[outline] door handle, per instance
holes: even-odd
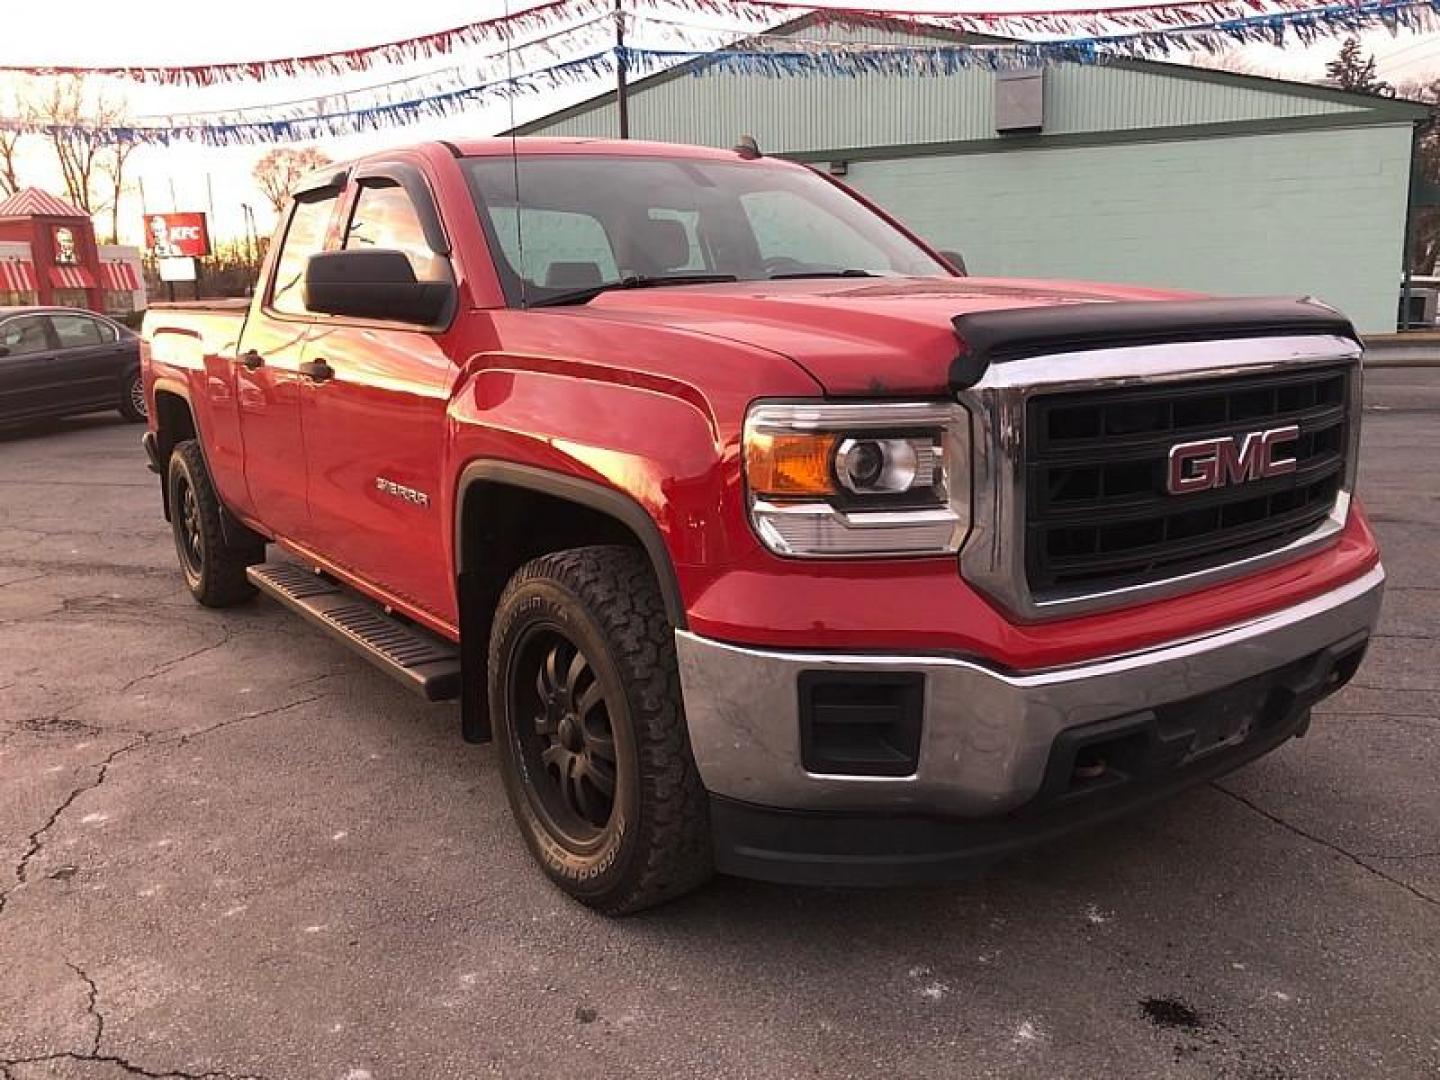
[[[240,362],[247,370],[254,371],[264,365],[264,359],[256,350],[251,349],[239,357]]]
[[[327,381],[334,377],[336,371],[322,358],[312,361],[301,363],[298,368],[300,374],[316,382],[322,382]]]

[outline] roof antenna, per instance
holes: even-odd
[[[522,206],[520,195],[520,172],[518,162],[518,139],[516,129],[514,84],[513,79],[513,49],[512,40],[507,33],[505,53],[507,101],[509,117],[509,131],[511,143],[512,171],[515,208],[515,225],[517,248],[520,265],[518,269],[519,305],[522,310],[528,309],[527,284],[528,265],[525,257],[523,241]],[[508,27],[510,13],[509,0],[503,0],[503,13]]]
[[[754,135],[742,134],[733,149],[738,156],[746,160],[754,160],[763,156]]]

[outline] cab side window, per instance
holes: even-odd
[[[335,193],[329,192],[314,196],[300,198],[294,205],[276,263],[269,305],[275,310],[285,314],[303,315],[308,313],[303,301],[303,287],[307,260],[324,249],[327,229],[336,201]]]
[[[407,256],[418,282],[448,281],[448,272],[443,258],[432,252],[427,243],[419,216],[409,196],[399,184],[384,180],[367,180],[358,193],[343,245],[346,249],[369,248],[399,250]]]
[[[113,332],[97,320],[79,315],[51,315],[50,319],[61,349],[76,348],[99,345],[114,340]]]
[[[15,356],[49,351],[50,346],[43,318],[39,316],[29,316],[9,320],[0,326],[0,346],[4,347],[7,356]]]

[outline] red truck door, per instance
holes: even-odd
[[[314,321],[303,302],[303,277],[307,258],[323,249],[339,193],[330,189],[296,197],[270,282],[245,324],[235,368],[246,485],[260,522],[281,537],[306,544],[310,539],[306,460],[301,423],[302,364]]]
[[[302,395],[314,548],[317,552],[398,599],[411,603],[452,624],[456,615],[444,543],[441,482],[446,410],[456,369],[443,349],[437,332],[398,324],[349,320],[338,316],[319,319],[305,359],[329,372],[323,379],[308,381]],[[410,182],[404,186],[382,168],[361,172],[342,242],[345,247],[367,246],[405,251],[419,280],[442,280],[452,274],[447,259],[430,250],[414,199],[430,199],[414,167],[390,166]],[[425,212],[435,214],[432,200]]]

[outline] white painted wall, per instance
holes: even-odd
[[[1363,333],[1394,330],[1398,299],[1411,128],[1400,124],[1215,138],[851,162],[845,181],[888,208],[938,247],[961,250],[973,274],[1078,278],[1184,288],[1219,294],[1315,295],[1345,311]]]

